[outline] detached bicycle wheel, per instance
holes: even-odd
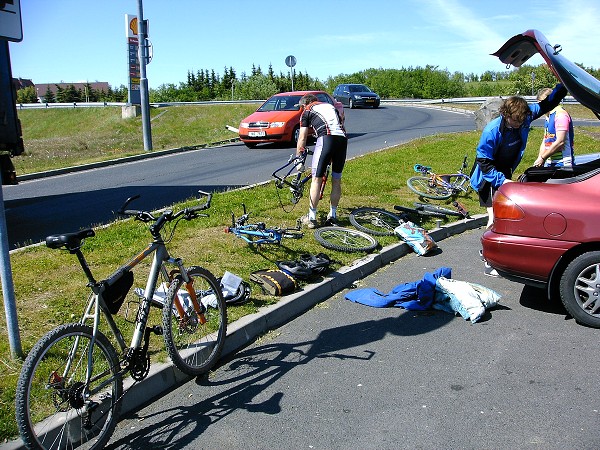
[[[123,387],[118,356],[109,340],[99,331],[93,340],[91,327],[80,324],[64,324],[47,333],[33,348],[24,363],[16,388],[16,418],[21,437],[28,448],[53,449],[99,449],[104,447],[112,434],[118,419]],[[88,356],[91,356],[91,373],[88,383]]]
[[[344,252],[367,252],[371,251],[377,247],[378,243],[376,239],[362,231],[332,226],[334,227],[324,227],[316,229],[314,233],[315,238],[323,247]]]
[[[377,208],[366,207],[362,208],[357,208],[350,213],[349,218],[351,224],[359,230],[375,236],[389,236],[394,235],[394,229],[399,225],[401,218],[391,212]]]
[[[422,203],[415,202],[414,204],[416,209],[422,209],[426,211],[452,216],[459,217],[463,217],[465,216],[456,209],[452,209],[437,205]]]
[[[452,190],[437,183],[432,182],[431,177],[419,176],[415,176],[407,179],[407,184],[410,190],[420,196],[427,198],[442,200],[450,198],[452,194]]]
[[[187,274],[191,278],[198,302],[202,303],[203,315],[198,315],[193,307],[182,276],[177,276],[170,286],[163,310],[163,335],[168,353],[174,364],[183,372],[189,375],[196,376],[206,372],[216,363],[221,353],[226,336],[227,320],[226,305],[220,285],[212,273],[201,267],[194,266],[187,269]],[[180,317],[176,303],[184,309],[184,315]]]
[[[422,217],[420,218],[433,217],[446,218],[447,216],[445,213],[428,210],[424,208],[416,208],[418,207],[413,208],[400,205],[395,205],[394,208],[395,210],[400,211],[406,213],[415,217]]]

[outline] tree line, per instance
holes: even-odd
[[[359,83],[367,85],[385,99],[432,99],[518,95],[533,95],[542,87],[553,87],[557,80],[545,63],[538,66],[524,65],[518,69],[507,71],[487,71],[480,75],[457,72],[452,73],[436,66],[412,67],[397,69],[368,69],[350,74],[341,74],[329,77],[324,81],[311,77],[308,73],[298,72],[292,76],[291,72],[275,74],[270,64],[266,73],[258,66],[253,65],[250,74],[243,72],[238,76],[232,67],[225,67],[221,76],[213,70],[188,71],[186,80],[175,84],[169,83],[149,90],[150,103],[169,102],[186,102],[220,100],[263,100],[279,92],[295,90],[323,90],[331,93],[340,83]],[[127,87],[122,85],[114,89],[110,85],[108,91],[96,91],[89,84],[82,89],[76,89],[73,85],[63,88],[58,86],[55,94],[48,89],[45,96],[46,103],[99,102],[127,102]],[[38,99],[34,87],[28,87],[17,91],[17,103],[37,103]],[[581,66],[594,77],[600,78],[600,70]]]

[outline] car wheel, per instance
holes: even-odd
[[[292,142],[293,144],[297,144],[299,137],[299,133],[300,131],[299,126],[296,126],[293,131],[292,134]]]
[[[349,108],[352,109],[355,107],[354,103],[352,99],[349,99]]]
[[[567,267],[561,277],[560,282],[560,294],[561,300],[565,308],[572,317],[579,323],[596,328],[600,328],[600,251],[592,251],[583,254],[574,259]]]
[[[244,143],[247,147],[251,149],[256,147],[257,144],[256,143],[248,142],[244,142]]]

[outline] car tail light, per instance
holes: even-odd
[[[499,191],[494,195],[493,206],[494,218],[512,220],[522,220],[525,216],[523,210],[515,203],[508,197]]]

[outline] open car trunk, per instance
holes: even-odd
[[[590,176],[600,171],[600,158],[587,162],[578,164],[574,166],[562,167],[564,166],[540,167],[531,167],[525,170],[524,174],[519,177],[518,181],[523,182],[538,182],[561,183],[575,182],[584,177]]]

